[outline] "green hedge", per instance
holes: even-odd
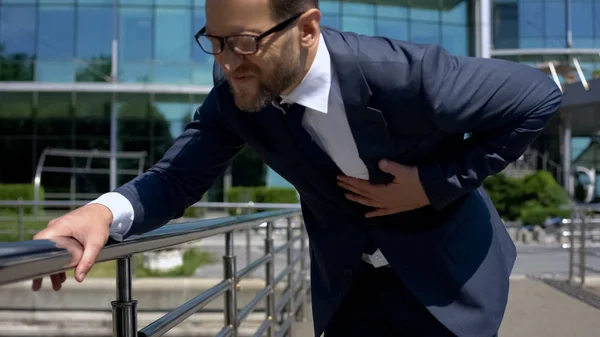
[[[260,187],[232,187],[228,192],[228,198],[229,202],[249,202],[251,201],[255,203],[298,203],[299,201],[296,189],[291,188],[258,186]],[[238,215],[243,213],[245,209],[232,209],[228,212],[232,215]],[[260,210],[245,210],[245,212],[250,213],[255,212]]]
[[[18,200],[20,197],[24,200],[34,200],[34,184],[0,184],[0,200]],[[0,212],[17,213],[17,207],[0,207]],[[27,206],[23,208],[25,214],[29,214],[33,213],[33,206]],[[44,191],[42,187],[40,187],[40,200],[44,200]]]
[[[563,208],[568,202],[568,195],[564,189],[560,186],[549,172],[545,171],[537,171],[532,174],[521,178],[510,178],[501,173],[490,177],[486,179],[483,186],[490,196],[502,218],[511,221],[520,221],[526,225],[542,225],[547,218],[552,217],[569,217],[571,210]]]

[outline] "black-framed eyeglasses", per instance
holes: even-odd
[[[300,17],[303,13],[298,13],[259,35],[247,34],[241,34],[224,37],[205,34],[206,28],[203,28],[195,34],[194,38],[203,51],[209,54],[215,55],[219,54],[224,50],[225,44],[234,52],[241,55],[250,55],[254,54],[258,51],[260,41],[264,38],[272,34],[283,30],[294,21]]]

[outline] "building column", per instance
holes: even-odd
[[[562,122],[562,133],[560,138],[562,151],[563,182],[563,185],[567,191],[572,192],[571,173],[571,156],[572,142],[571,119],[571,115],[569,112],[565,112],[562,116],[561,120]]]
[[[491,25],[492,13],[492,0],[479,0],[479,5],[478,12],[479,20],[476,20],[479,22],[480,26],[478,30],[480,31],[480,43],[479,41],[480,49],[480,57],[485,58],[491,58],[492,36],[492,29]]]

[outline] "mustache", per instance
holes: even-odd
[[[256,75],[260,72],[254,67],[248,66],[241,66],[228,73],[224,73],[227,78],[230,78],[238,76],[247,75],[249,74]]]

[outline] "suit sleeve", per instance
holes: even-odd
[[[457,198],[481,186],[485,178],[501,171],[509,164],[519,158],[527,148],[541,133],[550,120],[558,111],[562,98],[562,94],[556,84],[544,73],[527,65],[496,59],[487,59],[452,56],[439,46],[430,46],[425,51],[421,65],[421,94],[428,108],[429,117],[438,130],[449,135],[471,134],[453,154],[419,166],[419,176],[425,191],[434,209],[441,209]]]
[[[201,106],[195,112],[193,121],[187,125],[184,131],[167,151],[161,160],[142,175],[120,187],[115,191],[126,197],[133,206],[135,217],[127,236],[134,234],[140,234],[157,228],[165,224],[172,219],[182,216],[186,208],[199,201],[216,180],[221,176],[245,143],[228,124],[219,110],[215,89],[213,89]]]

